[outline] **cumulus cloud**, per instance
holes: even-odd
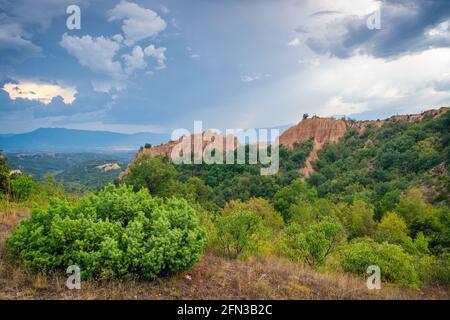
[[[64,48],[73,56],[77,58],[80,64],[87,67],[91,70],[95,72],[108,75],[116,79],[123,78],[123,70],[120,62],[114,60],[116,54],[120,47],[120,43],[116,40],[107,38],[102,36],[98,37],[92,37],[87,35],[80,37],[64,34],[59,44]]]
[[[144,52],[140,46],[135,46],[131,53],[132,54],[125,54],[122,56],[125,62],[125,72],[129,75],[133,74],[134,70],[144,69],[148,66],[144,58],[145,57]]]
[[[41,83],[37,82],[25,81],[20,81],[16,83],[5,83],[2,89],[8,93],[10,99],[13,100],[19,99],[36,100],[47,105],[51,103],[54,98],[61,97],[64,104],[71,104],[76,100],[75,96],[77,92],[75,88],[67,86],[63,86],[56,84]]]
[[[162,69],[166,67],[166,58],[165,54],[166,48],[163,47],[157,48],[152,44],[143,49],[140,45],[135,45],[131,51],[123,53],[117,58],[118,52],[126,49],[134,43],[149,37],[153,37],[166,28],[165,22],[152,10],[143,8],[134,3],[125,1],[121,1],[117,6],[108,11],[109,21],[123,20],[122,30],[124,34],[117,34],[111,37],[86,35],[81,37],[64,34],[60,42],[61,46],[66,49],[68,53],[77,58],[80,64],[90,69],[91,71],[111,77],[113,81],[92,83],[94,90],[98,92],[110,92],[113,87],[119,91],[124,87],[123,82],[139,70],[145,70],[148,65],[145,57],[153,57],[157,62],[157,69]]]
[[[143,8],[136,4],[122,0],[116,7],[108,11],[109,21],[123,20],[122,29],[125,35],[125,41],[126,45],[132,45],[137,42],[144,39],[155,36],[166,28],[167,24],[163,19],[159,17],[157,13],[149,9]]]
[[[150,45],[144,49],[144,52],[146,56],[152,57],[156,59],[158,63],[158,69],[163,69],[166,67],[165,62],[166,59],[165,54],[166,48],[163,47],[157,48],[153,45]]]

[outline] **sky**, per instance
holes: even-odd
[[[28,132],[41,127],[58,127],[131,133],[140,132],[169,133],[178,128],[192,130],[194,121],[202,120],[204,128],[266,128],[297,123],[304,113],[321,116],[345,116],[357,119],[378,119],[397,114],[416,113],[432,108],[450,105],[450,0],[354,0],[193,0],[189,1],[151,0],[0,0],[0,134]],[[72,5],[78,6],[80,14],[80,29],[68,28],[68,21],[74,24]]]

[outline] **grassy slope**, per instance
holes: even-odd
[[[61,275],[47,277],[28,273],[22,268],[12,264],[5,255],[4,240],[21,219],[28,217],[29,210],[11,208],[0,212],[0,299],[449,299],[448,292],[434,288],[421,291],[413,291],[384,285],[380,291],[369,291],[365,286],[365,279],[346,274],[334,273],[321,273],[278,258],[271,258],[264,261],[252,260],[244,261],[230,260],[207,253],[200,262],[190,271],[151,281],[106,281],[82,282],[82,290],[68,290],[65,286],[66,279]]]

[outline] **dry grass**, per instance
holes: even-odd
[[[278,258],[270,258],[263,261],[252,259],[246,261],[230,260],[207,253],[202,260],[190,271],[151,281],[126,280],[96,281],[83,281],[81,290],[68,290],[65,286],[66,279],[63,275],[49,276],[38,274],[31,274],[10,262],[6,257],[3,245],[4,239],[19,221],[27,216],[27,211],[16,210],[8,213],[0,213],[0,299],[193,299],[448,299],[448,292],[433,288],[420,291],[407,290],[385,285],[378,291],[369,291],[365,285],[365,280],[347,274],[319,272],[289,262]]]

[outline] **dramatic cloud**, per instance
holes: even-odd
[[[418,0],[405,1],[395,0],[386,0],[379,3],[379,7],[381,26],[380,30],[375,29],[371,30],[367,26],[367,18],[374,14],[375,7],[367,7],[367,12],[363,14],[341,15],[337,17],[326,15],[314,15],[317,20],[314,29],[310,29],[305,42],[311,49],[320,54],[328,54],[342,58],[347,58],[356,54],[366,54],[377,57],[388,58],[396,57],[410,53],[419,52],[429,48],[450,47],[450,35],[448,27],[448,18],[450,14],[450,2],[446,0],[430,0],[426,1]]]
[[[31,42],[31,41],[25,38],[29,36],[23,29],[22,25],[15,23],[10,24],[4,24],[0,25],[0,51],[1,55],[0,60],[18,60],[26,58],[33,56],[38,56],[42,55],[42,49]]]
[[[108,11],[109,21],[123,20],[122,29],[125,35],[125,43],[128,45],[132,45],[137,42],[144,39],[155,36],[166,28],[166,22],[159,17],[157,13],[149,9],[143,8],[134,3],[132,3],[125,1],[121,1],[116,7]]]
[[[43,57],[43,49],[31,41],[35,32],[41,33],[48,29],[55,17],[64,15],[66,7],[70,4],[75,4],[82,5],[88,2],[83,0],[42,0],[38,1],[26,0],[17,0],[13,1],[3,0],[0,3],[0,62],[5,61],[21,62],[25,59],[32,57]]]
[[[2,89],[8,93],[11,100],[15,100],[19,98],[23,99],[32,100],[36,100],[42,103],[47,105],[51,103],[53,99],[57,97],[61,97],[64,104],[71,104],[75,101],[76,89],[72,87],[62,86],[55,84],[50,84],[34,82],[24,81],[20,81],[17,83],[5,83]]]
[[[170,1],[170,13],[161,6],[161,1],[141,1],[29,0],[0,0],[0,132],[26,131],[37,126],[82,126],[88,123],[94,130],[102,124],[133,125],[159,124],[168,129],[189,126],[194,119],[202,119],[210,127],[267,127],[297,122],[303,113],[323,115],[348,115],[354,118],[381,118],[398,113],[411,113],[450,104],[450,16],[448,0],[360,0],[356,1],[340,0],[232,1],[202,1],[194,5]],[[61,86],[66,83],[76,87],[77,93],[72,104],[66,104],[62,95],[31,100],[30,92],[13,100],[2,88],[5,83],[16,83],[18,79]],[[80,4],[82,23],[82,30],[66,30],[66,9],[69,4]],[[368,30],[367,19],[379,6],[382,29]],[[170,65],[171,69],[148,76],[152,72]],[[11,64],[11,58],[21,62]],[[40,59],[22,59],[36,56]]]

